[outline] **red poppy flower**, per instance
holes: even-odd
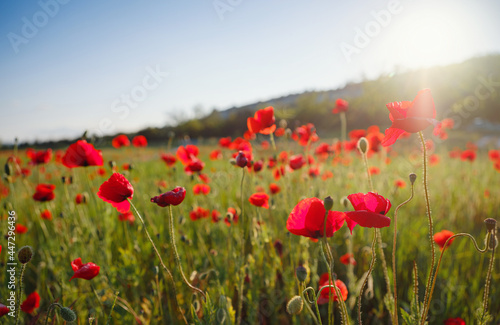
[[[27,232],[28,228],[22,224],[18,223],[16,224],[16,228],[15,232],[18,234],[23,234]]]
[[[449,152],[449,157],[453,159],[458,158],[461,156],[461,150],[458,148],[453,148],[455,149]]]
[[[204,218],[206,218],[210,215],[210,211],[206,209],[199,207],[197,207],[197,208],[191,211],[189,215],[190,219],[194,221]]]
[[[345,100],[340,98],[336,100],[336,105],[334,109],[332,111],[333,114],[336,114],[342,112],[346,112],[348,109],[348,102]]]
[[[348,135],[351,140],[356,140],[356,141],[363,137],[366,137],[367,133],[367,131],[363,129],[356,129],[351,131],[350,131]]]
[[[118,173],[113,173],[109,179],[102,184],[99,188],[97,195],[104,201],[109,203],[118,210],[118,212],[124,213],[130,210],[130,204],[127,199],[133,197],[134,190],[132,186],[128,180],[122,175]]]
[[[433,166],[438,164],[440,160],[438,155],[437,154],[433,154],[429,156],[429,163],[432,167]]]
[[[26,153],[27,153],[28,158],[30,158],[32,164],[38,165],[39,164],[45,164],[49,162],[51,160],[52,156],[52,149],[48,148],[50,149],[38,151],[28,149]]]
[[[248,160],[243,151],[239,151],[237,155],[235,161],[236,159],[236,164],[237,166],[242,168],[246,167],[249,161]]]
[[[71,262],[71,265],[74,272],[74,275],[70,278],[69,282],[70,281],[74,278],[79,278],[87,280],[91,280],[92,279],[99,274],[100,268],[100,267],[95,264],[91,262],[84,264],[82,264],[81,258],[78,258]]]
[[[353,254],[348,253],[343,255],[340,258],[340,262],[343,264],[347,265],[352,264],[350,265],[355,265],[357,264],[353,256]]]
[[[226,137],[224,138],[220,138],[219,141],[219,145],[224,148],[229,148],[229,147],[231,143],[231,137]]]
[[[281,177],[285,175],[285,168],[282,166],[281,166],[277,168],[273,171],[273,176],[276,181],[278,181]]]
[[[146,137],[142,135],[137,135],[132,139],[132,143],[134,147],[147,147],[148,142],[147,141]]]
[[[298,141],[301,146],[305,146],[310,142],[315,142],[319,139],[317,135],[313,124],[312,123],[308,123],[308,124],[298,127],[292,135],[292,139],[296,141]]]
[[[258,207],[262,207],[266,209],[270,208],[268,203],[269,197],[266,193],[262,192],[258,192],[253,194],[252,194],[249,199],[249,202],[253,205]]]
[[[10,311],[10,309],[6,306],[2,304],[0,304],[0,317],[1,317],[9,313]]]
[[[261,142],[261,148],[264,150],[266,150],[270,148],[270,143],[267,141],[265,140]]]
[[[41,218],[45,220],[50,220],[52,219],[52,215],[50,211],[49,210],[45,210],[41,212]]]
[[[220,212],[216,210],[212,210],[211,215],[212,222],[216,223],[219,222],[221,213]]]
[[[324,231],[324,221],[326,210],[324,207],[324,202],[316,197],[303,199],[294,207],[287,220],[286,228],[293,234],[313,238],[318,238],[323,237]],[[333,211],[329,211],[328,213],[326,225],[326,237],[332,237],[335,231],[341,228],[345,220],[345,215],[343,212]],[[346,221],[350,224],[350,219]]]
[[[246,131],[245,131],[243,136],[244,138],[245,139],[250,141],[255,139],[256,137],[255,133],[251,132],[253,131],[248,130]]]
[[[192,175],[193,173],[202,171],[205,165],[202,161],[196,158],[193,158],[185,168],[184,170],[187,175]]]
[[[330,178],[333,178],[334,175],[333,172],[329,171],[325,171],[322,176],[323,177],[321,177],[323,181],[324,181]]]
[[[327,143],[321,143],[315,150],[315,155],[322,156],[325,158],[333,151],[329,144]]]
[[[393,144],[405,131],[411,133],[416,133],[423,130],[436,122],[435,120],[436,112],[433,99],[429,89],[420,90],[412,102],[407,101],[390,103],[386,105],[390,112],[390,117],[392,124],[390,128],[386,129],[384,138],[382,142],[382,146],[388,146]]]
[[[168,167],[172,167],[176,162],[177,160],[175,156],[167,153],[168,154],[161,154],[161,159],[166,163]]]
[[[222,159],[222,154],[221,150],[217,149],[216,149],[212,151],[211,151],[209,155],[209,159],[212,160],[217,160]]]
[[[306,163],[306,161],[303,155],[299,154],[291,157],[290,158],[289,165],[291,169],[296,170],[302,168]]]
[[[472,150],[468,149],[463,151],[462,152],[460,156],[461,160],[464,161],[469,160],[467,161],[473,162],[476,158],[476,152]]]
[[[274,108],[270,106],[259,110],[255,113],[254,117],[248,117],[247,122],[248,130],[253,133],[269,134],[273,133],[276,129],[274,113]]]
[[[254,162],[253,167],[254,172],[258,172],[262,170],[264,164],[265,163],[261,160]]]
[[[442,250],[447,240],[454,235],[454,233],[450,231],[446,230],[442,230],[442,231],[435,233],[433,238],[435,242],[441,249]],[[454,238],[448,242],[448,247],[454,240]]]
[[[27,296],[27,297],[22,303],[20,307],[22,311],[31,314],[35,309],[39,307],[40,299],[39,295],[36,291]]]
[[[273,183],[271,183],[269,187],[271,194],[276,194],[280,192],[280,188],[277,184]]]
[[[399,179],[395,181],[395,184],[394,182],[395,187],[400,188],[404,188],[406,187],[406,183],[403,180]]]
[[[112,139],[112,146],[117,149],[122,147],[125,146],[130,146],[130,141],[126,135],[122,134],[123,135],[119,135]]]
[[[79,193],[79,194],[76,195],[75,199],[75,203],[78,204],[86,203],[86,199],[84,194]]]
[[[161,207],[165,207],[171,205],[177,206],[178,205],[183,201],[186,195],[186,191],[184,187],[180,187],[178,186],[172,190],[155,197],[151,198],[151,202],[155,203]]]
[[[380,174],[380,169],[377,167],[373,166],[369,168],[369,174],[372,175],[376,175]]]
[[[106,173],[106,169],[102,168],[100,168],[97,170],[97,174],[100,176],[104,176]]]
[[[318,299],[317,304],[324,304],[329,302],[330,292],[332,297],[333,301],[338,301],[338,299],[335,288],[330,287],[322,290]],[[340,290],[342,297],[343,301],[347,300],[348,292],[346,285],[342,281],[337,279],[335,282],[335,286]],[[319,287],[318,292],[321,288],[333,283],[329,282],[329,278],[328,273],[324,273],[320,278],[319,283]]]
[[[445,325],[466,325],[465,321],[462,318],[458,317],[456,318],[450,318],[446,319],[443,323]]]
[[[284,135],[285,135],[285,129],[280,127],[281,128],[277,128],[274,134],[276,137],[280,137]]]
[[[351,233],[355,225],[358,224],[362,227],[377,228],[387,227],[390,225],[391,219],[385,216],[392,206],[389,200],[378,194],[369,191],[367,194],[360,193],[352,194],[347,197],[353,206],[355,211],[346,212],[346,217],[355,223],[354,224],[351,229]]]
[[[176,155],[183,165],[189,165],[191,161],[197,157],[199,153],[199,150],[197,146],[193,145],[187,145],[186,147],[182,146],[180,146],[177,150]]]
[[[202,194],[207,195],[210,191],[210,186],[205,184],[197,184],[193,186],[193,191],[195,195]]]
[[[135,217],[133,213],[129,211],[128,212],[122,213],[121,212],[118,216],[119,221],[129,221],[130,224],[133,224],[135,220]]]
[[[33,198],[34,200],[42,202],[49,201],[53,200],[55,198],[55,194],[53,192],[55,188],[55,185],[51,184],[38,184],[36,188],[36,192],[34,193]]]
[[[494,162],[500,159],[500,150],[489,150],[488,155],[490,160]]]
[[[316,168],[310,168],[308,171],[308,175],[313,178],[318,176],[320,173],[320,172],[319,168],[315,167]]]
[[[103,161],[102,154],[100,150],[96,150],[93,145],[88,143],[84,140],[78,140],[77,142],[70,145],[65,154],[62,158],[63,165],[69,168],[81,167],[92,166],[103,166]]]
[[[210,181],[210,179],[206,174],[200,173],[199,172],[198,177],[201,181],[205,183],[209,183]]]
[[[224,222],[227,226],[231,226],[231,223],[237,223],[239,218],[238,214],[237,213],[235,208],[229,207],[227,211],[226,218],[225,216]]]

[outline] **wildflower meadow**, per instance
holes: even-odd
[[[385,115],[390,128],[373,125],[364,130],[349,127],[350,101],[339,98],[325,117],[341,124],[334,138],[324,138],[311,122],[296,126],[285,118],[277,118],[274,107],[263,107],[247,117],[247,128],[238,130],[240,137],[194,139],[174,133],[160,143],[149,143],[145,135],[117,135],[110,144],[85,135],[64,148],[18,148],[0,152],[4,168],[0,188],[0,270],[0,324],[288,324],[411,324],[500,324],[500,280],[498,250],[498,212],[500,208],[500,149],[479,147],[471,140],[456,135],[453,119],[437,117],[432,89],[422,89],[412,98],[402,98],[394,92],[393,101],[377,109],[379,115]]]

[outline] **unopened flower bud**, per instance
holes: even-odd
[[[307,278],[308,273],[306,268],[303,266],[298,266],[295,271],[297,278],[300,282],[305,282],[305,281]]]
[[[366,138],[365,137],[361,137],[358,141],[357,143],[357,147],[358,149],[363,155],[367,153],[369,148],[369,144]]]
[[[60,311],[60,314],[63,319],[68,322],[74,322],[77,318],[77,317],[74,311],[67,307],[62,307]]]
[[[288,313],[292,315],[297,315],[301,313],[303,306],[303,301],[302,297],[298,296],[294,296],[288,303],[286,307]]]
[[[348,208],[349,202],[348,198],[345,196],[343,197],[342,197],[340,201],[341,201],[341,203],[344,207],[346,209]]]
[[[411,173],[409,176],[410,181],[412,185],[413,185],[417,177],[418,176],[414,173]]]
[[[241,151],[240,150],[236,158],[236,165],[242,168],[245,168],[243,167],[247,166],[248,160],[245,155],[245,154]]]
[[[497,221],[495,219],[491,218],[488,218],[484,220],[484,222],[488,231],[489,232],[493,231],[496,227]]]
[[[279,122],[279,126],[284,129],[288,128],[287,127],[287,121],[285,119],[281,119]]]
[[[18,259],[22,264],[26,264],[27,263],[32,259],[33,255],[33,249],[29,246],[25,246],[21,248],[18,253]]]
[[[111,159],[108,163],[109,167],[112,169],[114,169],[116,166],[116,162],[112,160]]]
[[[7,162],[4,166],[5,174],[8,176],[12,175],[12,169],[11,165]]]
[[[329,196],[324,199],[324,206],[327,211],[331,210],[331,209],[333,206],[334,202],[331,196]]]

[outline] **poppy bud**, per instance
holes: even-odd
[[[33,253],[33,249],[29,246],[25,246],[21,248],[18,253],[18,259],[22,264],[26,264],[27,263],[32,259]]]
[[[285,131],[285,135],[287,139],[291,138],[293,132],[292,131],[290,128],[287,128]]]
[[[114,169],[116,166],[116,162],[112,160],[108,162],[109,167],[112,169]]]
[[[329,196],[324,199],[324,206],[325,210],[330,211],[333,206],[334,202],[331,196]]]
[[[358,141],[357,143],[357,147],[358,149],[363,155],[367,153],[368,152],[369,146],[367,139],[365,137],[361,137]]]
[[[294,296],[288,303],[286,307],[288,313],[292,315],[297,315],[301,313],[303,306],[303,301],[302,297],[298,296]]]
[[[347,209],[349,204],[349,202],[348,198],[344,196],[344,197],[341,198],[341,203],[344,207],[345,208]]]
[[[306,279],[308,274],[307,269],[303,266],[298,266],[295,271],[297,277],[300,282],[304,282]]]
[[[414,173],[411,173],[409,176],[410,181],[412,185],[413,185],[417,177],[418,176]]]
[[[70,322],[74,322],[77,318],[77,317],[74,311],[67,307],[62,307],[60,311],[61,316],[65,321]]]
[[[248,161],[248,160],[242,151],[239,151],[239,152],[236,158],[236,165],[242,168],[243,168],[247,165]]]
[[[286,129],[287,125],[287,121],[283,119],[281,119],[279,123],[279,126],[284,129]]]
[[[484,222],[488,231],[489,232],[493,231],[496,227],[496,225],[497,221],[495,219],[491,218],[488,218],[484,220]]]
[[[64,176],[61,177],[61,182],[64,184],[66,184],[66,177]]]

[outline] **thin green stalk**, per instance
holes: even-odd
[[[364,289],[367,284],[369,278],[373,269],[376,259],[376,252],[375,247],[377,239],[377,232],[375,231],[376,227],[374,230],[374,236],[373,238],[371,247],[372,257],[369,269],[367,273],[366,277],[362,284],[359,295],[358,300],[358,321],[359,325],[362,325],[361,310],[361,302]]]
[[[341,130],[341,136],[342,142],[343,144],[346,140],[346,124],[347,124],[346,120],[346,116],[345,112],[340,112]]]
[[[435,263],[435,248],[433,238],[433,222],[431,212],[429,195],[427,179],[427,151],[425,142],[422,131],[418,133],[420,138],[423,152],[423,177],[424,191],[426,203],[426,209],[428,218],[429,230],[429,240],[431,248],[431,263],[428,277],[427,281],[425,294],[424,299],[424,311],[422,315],[422,325],[424,325],[425,320],[427,315],[425,311],[429,308],[428,304],[430,300],[428,299]]]
[[[432,285],[430,291],[428,298],[428,302],[424,300],[424,308],[422,316],[422,325],[423,325],[427,316],[428,311],[432,297],[438,273],[441,263],[444,252],[445,252],[449,242],[454,238],[464,236],[470,238],[472,241],[476,250],[480,253],[485,253],[487,250],[490,237],[490,233],[488,233],[486,245],[484,249],[480,249],[476,241],[473,236],[467,233],[460,233],[454,235],[447,239],[445,243],[441,252],[433,279]]]
[[[19,321],[20,307],[21,302],[22,298],[23,288],[23,278],[26,264],[22,264],[21,266],[21,270],[19,278],[19,293],[17,301],[16,312],[16,322],[15,324],[17,325]]]
[[[482,318],[487,313],[488,305],[489,291],[490,293],[491,278],[493,267],[495,257],[495,253],[496,245],[494,244],[493,246],[487,273],[485,285],[485,289],[483,297],[483,311]],[[491,239],[495,240],[495,235],[496,229],[493,229],[492,231],[488,233],[486,244],[487,242],[486,247],[489,247]]]
[[[274,135],[273,133],[270,133],[270,138],[272,145],[274,151],[276,152],[277,150],[275,142]]]
[[[178,255],[177,248],[175,242],[175,235],[173,217],[172,209],[172,205],[169,205],[169,226],[171,243],[174,254],[174,259],[177,266],[184,282],[192,291],[195,291],[199,293],[203,296],[205,302],[206,300],[206,296],[204,292],[200,289],[191,285],[189,281],[186,277],[182,269],[182,267],[179,254]]]
[[[48,309],[44,325],[47,325],[48,323],[48,321],[50,313],[51,312],[53,308],[57,306],[57,307],[62,308],[62,306],[61,305],[57,303],[54,303],[50,305]]]
[[[244,270],[245,270],[244,266],[246,258],[245,257],[245,253],[246,237],[247,233],[246,228],[246,224],[243,215],[244,203],[243,188],[245,173],[245,168],[242,168],[242,176],[240,185],[241,207],[241,212],[240,219],[242,230],[242,236],[241,259],[240,276],[239,291],[239,295],[237,311],[237,315],[238,315],[236,324],[238,325],[241,324],[242,316],[243,299],[244,281]]]
[[[312,287],[308,287],[301,291],[301,295],[304,300],[306,304],[309,308],[308,308],[315,321],[316,324],[318,324],[322,325],[322,323],[317,302],[317,298],[315,294],[314,290]],[[316,299],[313,301],[311,301],[307,293],[311,289],[313,293],[313,297]],[[314,314],[309,305],[311,304],[315,304],[317,318]]]
[[[397,300],[397,286],[396,263],[396,256],[397,234],[397,214],[400,208],[407,204],[413,199],[414,195],[414,184],[412,181],[411,186],[411,194],[409,198],[396,207],[394,214],[394,234],[393,239],[392,262],[393,276],[394,296],[394,300],[393,323],[394,325],[398,325],[399,320],[398,319],[398,313],[397,309],[398,305]]]
[[[176,309],[186,325],[189,324],[188,323],[182,311],[178,302],[177,297],[175,286],[175,281],[174,283],[173,277],[169,269],[165,265],[161,256],[148,231],[145,223],[142,217],[131,200],[127,198],[142,224],[145,232],[148,239],[152,245],[155,252],[160,261],[160,263],[167,274],[167,277],[171,285],[171,290],[170,294],[174,299]]]
[[[110,312],[107,319],[106,325],[109,325],[111,320],[111,316],[113,311],[116,304],[117,297],[119,293],[120,292],[116,292],[115,294],[115,298],[112,305]]]

